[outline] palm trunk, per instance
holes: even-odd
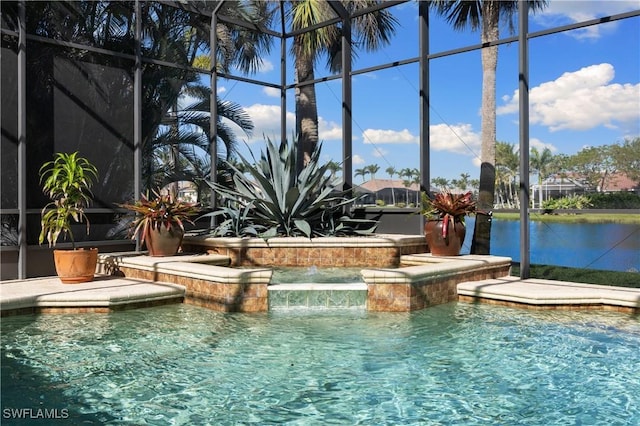
[[[298,138],[298,164],[300,165],[308,163],[311,154],[317,145],[318,141],[318,120],[316,96],[315,85],[306,85],[301,87],[296,88],[296,130]],[[298,54],[295,65],[297,81],[299,83],[315,79],[314,78],[313,59]]]
[[[470,253],[486,255],[490,254],[491,217],[489,213],[493,209],[495,186],[495,157],[496,135],[496,115],[495,111],[496,99],[496,74],[498,55],[498,46],[482,48],[481,54],[483,73],[482,100],[481,114],[482,118],[481,143],[481,164],[478,207],[479,213],[476,218],[474,233]],[[481,43],[498,40],[499,35],[499,6],[497,1],[484,1],[482,7],[482,28]]]

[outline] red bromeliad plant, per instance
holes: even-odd
[[[141,198],[133,203],[129,204],[116,204],[120,207],[125,208],[137,213],[136,217],[131,224],[133,239],[138,235],[141,237],[142,244],[151,229],[157,230],[163,227],[170,231],[175,225],[184,231],[184,222],[193,223],[192,217],[199,213],[200,209],[197,203],[185,202],[177,199],[170,194],[161,194],[160,191],[152,191],[155,197],[150,197],[148,192],[146,194],[141,194]]]
[[[470,191],[466,193],[452,193],[447,191],[435,194],[431,199],[426,193],[422,193],[422,208],[421,213],[430,220],[443,220],[442,235],[443,239],[447,237],[449,221],[458,222],[464,224],[464,220],[465,216],[476,213],[476,203],[472,198],[472,194]]]

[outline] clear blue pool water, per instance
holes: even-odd
[[[20,316],[2,319],[2,408],[67,409],[71,420],[59,420],[60,424],[232,425],[237,424],[352,425],[640,425],[640,319],[621,314],[586,312],[538,312],[484,305],[453,303],[407,314],[281,312],[255,315],[217,313],[193,306],[177,305],[107,314]],[[29,424],[12,422],[4,417],[2,424]],[[57,424],[38,420],[31,424]]]
[[[311,266],[309,267],[274,267],[271,282],[271,284],[298,283],[354,283],[363,282],[363,278],[361,273],[362,267],[321,267]]]

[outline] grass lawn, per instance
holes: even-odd
[[[530,220],[534,221],[538,221],[562,223],[574,223],[578,222],[587,223],[617,223],[636,224],[640,225],[640,211],[638,214],[624,213],[619,214],[615,213],[608,214],[602,213],[560,213],[557,212],[553,214],[530,213]],[[494,212],[492,218],[502,220],[520,220],[520,215],[516,212]]]
[[[534,278],[574,282],[623,287],[640,288],[640,272],[624,272],[574,268],[546,265],[530,265],[530,277]],[[519,276],[520,268],[519,264],[513,263],[511,276]]]

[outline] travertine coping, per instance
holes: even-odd
[[[414,235],[388,234],[376,234],[375,236],[357,237],[316,237],[312,239],[301,237],[274,237],[267,240],[260,238],[209,237],[203,236],[191,236],[185,237],[185,242],[189,244],[230,248],[276,248],[280,247],[295,248],[303,247],[308,248],[355,247],[397,247],[424,244],[425,242],[424,236]]]
[[[152,283],[136,279],[108,277],[97,275],[93,281],[79,284],[62,284],[57,277],[37,278],[26,280],[3,281],[1,285],[2,295],[0,299],[0,308],[2,312],[26,308],[99,307],[112,307],[117,306],[176,299],[184,296],[185,290],[183,286],[169,283]]]
[[[102,267],[109,268],[113,267],[122,268],[129,268],[152,272],[157,274],[161,273],[225,284],[242,284],[269,283],[273,272],[270,268],[241,269],[224,267],[229,264],[229,257],[214,254],[182,255],[167,257],[155,257],[138,254],[134,256],[127,252],[123,257],[120,253],[99,255],[99,262]]]
[[[511,263],[511,257],[468,255],[445,257],[432,256],[429,252],[422,254],[406,255],[401,257],[401,265],[411,265],[393,269],[380,268],[376,269],[362,269],[362,275],[366,283],[371,284],[392,283],[397,284],[401,283],[408,284],[422,281],[428,278],[436,278],[456,275],[466,271],[481,271],[485,269],[494,269],[498,267],[509,267]]]
[[[282,284],[275,284],[268,287],[268,291],[367,291],[367,287],[365,283],[284,283]]]
[[[566,282],[531,278],[524,280],[517,277],[506,276],[501,278],[459,283],[457,287],[458,294],[462,296],[469,296],[475,298],[501,300],[530,305],[602,305],[621,306],[640,309],[640,289]]]

